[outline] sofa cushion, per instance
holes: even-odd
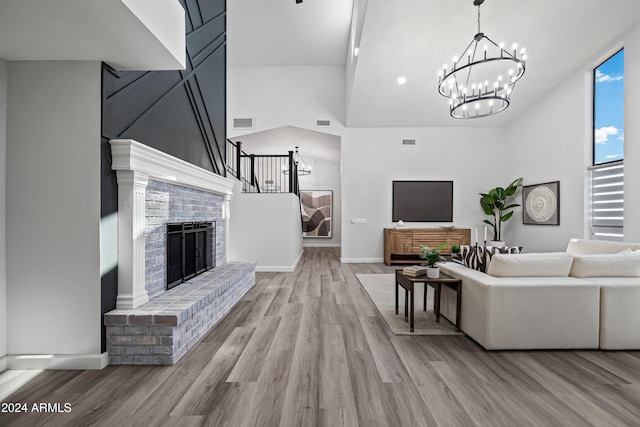
[[[587,240],[583,239],[574,239],[576,238],[570,240],[567,246],[567,252],[575,256],[579,255],[596,254],[611,254],[618,253],[624,250],[636,250],[640,249],[640,244],[636,243],[612,241]]]
[[[589,277],[640,277],[640,252],[626,252],[628,253],[606,254],[594,254],[574,256],[573,262],[569,276],[580,278]]]
[[[568,277],[571,268],[573,257],[569,254],[565,252],[559,252],[555,253],[537,253],[515,254],[493,254],[486,273],[489,275],[497,277]]]

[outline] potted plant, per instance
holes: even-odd
[[[480,193],[480,202],[485,214],[490,218],[482,221],[493,228],[493,235],[492,246],[501,247],[505,245],[502,239],[502,224],[510,219],[514,213],[513,208],[520,206],[518,203],[509,203],[509,199],[513,197],[521,185],[522,178],[518,178],[511,182],[506,188],[498,187],[492,189],[486,193]]]
[[[426,260],[425,264],[427,265],[427,278],[439,278],[439,268],[435,265],[441,261],[445,261],[445,258],[440,255],[439,251],[440,251],[446,248],[446,243],[436,248],[430,248],[430,247],[421,245],[420,248],[422,252],[419,255],[420,258]]]
[[[462,260],[461,253],[461,249],[460,245],[456,244],[452,244],[454,245],[451,245],[451,257],[452,261],[456,262],[460,262]]]

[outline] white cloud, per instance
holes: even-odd
[[[617,139],[621,141],[624,141],[624,131]]]
[[[596,70],[596,82],[599,83],[611,82],[616,81],[623,80],[624,77],[621,75],[613,76],[605,74],[598,70]]]
[[[603,144],[607,142],[610,135],[617,135],[618,133],[618,129],[612,126],[606,126],[608,127],[603,127],[595,130],[595,142],[598,144]]]
[[[611,154],[613,155],[609,155],[605,156],[605,159],[614,159],[619,158],[622,156],[619,154]]]

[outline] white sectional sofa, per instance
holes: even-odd
[[[494,254],[485,273],[454,263],[441,264],[442,271],[462,281],[461,329],[486,349],[640,349],[640,250],[640,244],[573,239],[569,242],[566,252],[526,254]],[[456,294],[451,289],[444,287],[442,292],[441,313],[449,319],[456,319]]]

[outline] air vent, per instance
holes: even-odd
[[[254,127],[253,118],[234,118],[233,121],[233,129],[253,129]]]
[[[264,184],[266,185],[270,185],[274,184],[274,180],[270,180],[271,179],[267,180],[264,180]]]
[[[317,120],[317,126],[322,127],[329,127],[331,124],[330,120]]]
[[[402,141],[402,145],[416,145],[416,140],[414,139],[403,139]]]

